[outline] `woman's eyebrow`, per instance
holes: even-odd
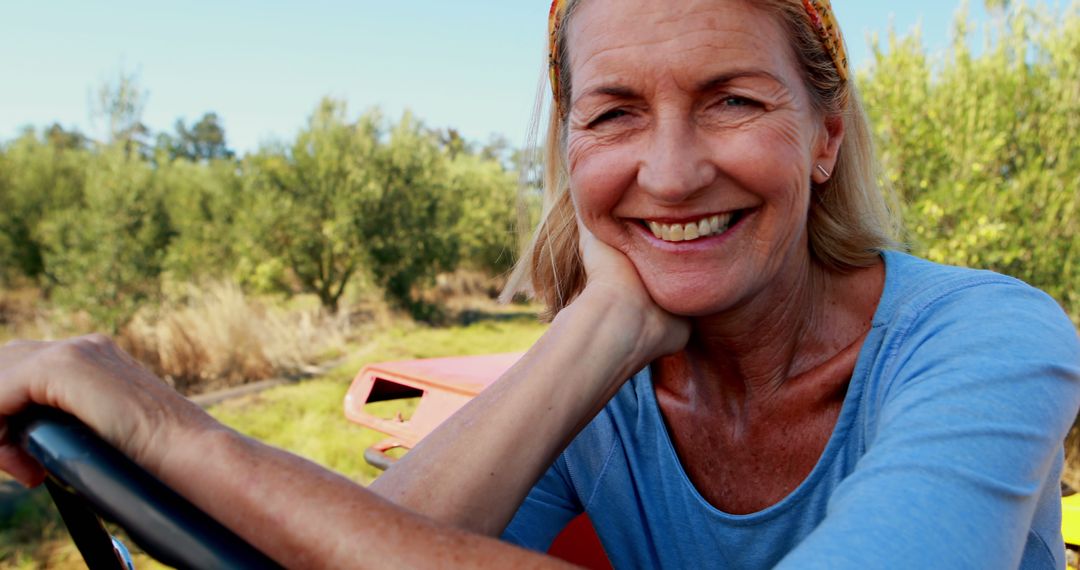
[[[696,86],[696,90],[700,93],[714,90],[737,79],[746,78],[760,78],[772,81],[786,88],[786,83],[774,74],[762,69],[748,69],[742,70],[728,71],[711,77],[700,82]]]
[[[777,76],[765,70],[759,69],[727,71],[710,77],[696,84],[695,89],[698,93],[702,93],[712,91],[737,79],[746,78],[762,78],[786,87],[785,83]],[[603,96],[624,99],[631,99],[641,96],[637,91],[627,86],[615,84],[605,84],[594,87],[583,93],[572,101],[571,106],[587,98],[598,96]]]
[[[604,96],[623,99],[629,99],[638,97],[639,93],[633,89],[625,86],[617,85],[600,85],[589,90],[583,93],[572,102],[572,105],[580,101],[591,97],[600,96]]]

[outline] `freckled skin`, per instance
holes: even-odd
[[[571,19],[568,34],[571,85],[567,153],[572,195],[580,219],[595,236],[628,256],[652,300],[668,312],[691,318],[693,333],[685,350],[653,363],[656,396],[683,466],[700,493],[716,507],[731,513],[751,513],[776,503],[798,486],[817,462],[836,423],[857,354],[880,295],[884,274],[881,265],[835,274],[811,260],[806,227],[812,181],[825,182],[815,165],[832,172],[843,133],[843,121],[814,110],[780,22],[744,0],[585,0]],[[680,220],[736,210],[744,211],[743,219],[722,237],[701,241],[694,246],[659,243],[642,227],[641,220]]]

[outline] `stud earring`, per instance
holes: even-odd
[[[819,164],[816,164],[816,169],[827,179],[831,178],[831,174],[823,167]]]

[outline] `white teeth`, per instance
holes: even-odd
[[[712,234],[713,232],[711,225],[708,220],[704,219],[699,222],[698,227],[698,234],[701,236],[707,236]]]
[[[698,225],[693,223],[685,224],[684,235],[684,240],[688,241],[696,239],[699,237]]]
[[[649,230],[659,239],[671,242],[689,241],[716,234],[720,234],[727,230],[733,217],[733,213],[727,213],[704,218],[698,221],[685,224],[667,224],[651,221],[647,222]]]
[[[662,232],[660,224],[656,222],[649,222],[649,227],[654,236],[658,238],[662,238]]]

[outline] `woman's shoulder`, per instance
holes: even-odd
[[[881,396],[899,394],[910,389],[935,391],[961,388],[970,395],[985,392],[991,397],[1028,398],[1033,405],[1039,404],[1033,394],[1047,394],[1047,400],[1068,403],[1060,415],[1076,415],[1074,405],[1080,385],[1080,337],[1065,311],[1047,294],[1019,280],[989,271],[946,266],[896,252],[885,253],[886,285],[875,317],[871,359],[867,359],[874,385],[870,390]]]
[[[1075,346],[1077,339],[1076,330],[1060,305],[1046,293],[1018,279],[991,271],[944,265],[896,251],[885,251],[883,255],[886,267],[885,285],[874,319],[874,326],[898,329],[946,327],[966,324],[965,329],[976,323],[988,329],[1004,328],[1015,334],[1026,332],[1036,335],[1062,338]]]

